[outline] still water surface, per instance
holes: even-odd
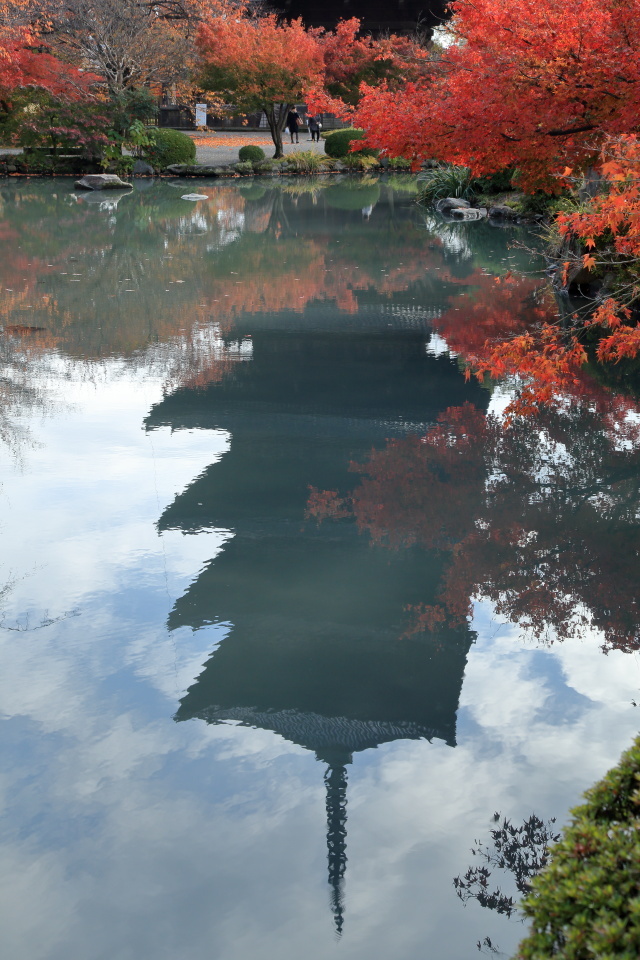
[[[521,233],[481,223],[448,224],[415,206],[411,177],[197,185],[207,199],[187,202],[185,184],[141,182],[130,194],[77,196],[68,182],[11,181],[0,186],[1,459],[0,768],[0,930],[11,960],[300,960],[470,960],[486,937],[509,956],[524,931],[519,921],[458,898],[452,881],[476,864],[470,848],[489,843],[494,811],[518,824],[533,814],[562,823],[583,789],[612,764],[637,730],[638,443],[635,411],[599,389],[523,430],[504,431],[499,417],[510,387],[465,381],[459,359],[498,322],[518,332],[543,308],[529,257],[511,246]],[[518,897],[512,876],[497,869],[490,885]]]

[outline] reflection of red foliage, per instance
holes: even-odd
[[[527,419],[515,418],[508,427],[468,406],[448,409],[426,436],[391,440],[357,469],[364,476],[348,498],[315,493],[308,512],[318,519],[351,515],[375,543],[397,547],[414,544],[441,551],[449,558],[436,605],[412,607],[409,632],[463,623],[470,616],[472,598],[492,600],[497,613],[539,639],[562,639],[583,633],[589,626],[603,632],[605,649],[636,650],[640,645],[640,553],[638,549],[640,493],[640,428],[637,416],[619,419],[615,429],[591,404],[577,403],[562,413],[545,411],[533,431]]]
[[[529,330],[535,325],[555,317],[557,310],[546,285],[542,287],[538,279],[508,275],[503,278],[497,278],[478,269],[463,280],[468,292],[465,301],[457,294],[450,299],[455,305],[434,322],[435,329],[446,341],[450,349],[461,355],[467,362],[475,366],[489,357],[493,343],[504,341]],[[451,282],[456,282],[454,278],[445,277]]]
[[[485,427],[484,415],[469,403],[460,408],[450,408],[440,416],[439,421],[425,437],[412,436],[388,442],[387,447],[372,452],[366,464],[352,464],[351,469],[365,475],[352,497],[352,508],[360,529],[368,532],[375,542],[387,541],[395,547],[418,543],[437,548],[449,548],[465,535],[473,521],[477,506],[477,492],[484,476],[484,466],[481,441]],[[394,496],[390,499],[387,494],[390,485],[394,488]]]
[[[629,402],[609,395],[585,370],[586,351],[575,335],[555,322],[557,308],[549,287],[532,278],[510,275],[497,279],[477,270],[463,282],[470,287],[465,300],[457,296],[451,300],[455,305],[434,322],[434,328],[467,364],[467,376],[473,371],[480,380],[486,375],[499,380],[508,376],[517,378],[518,387],[508,409],[509,416],[538,414],[544,406],[560,402],[568,396],[597,403],[603,412],[605,405],[623,415],[629,407]],[[452,277],[445,277],[450,282],[460,282]]]

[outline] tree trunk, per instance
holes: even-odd
[[[282,137],[285,126],[288,113],[291,108],[291,104],[272,104],[265,108],[265,113],[270,131],[275,147],[275,151],[273,159],[281,159],[284,155]]]

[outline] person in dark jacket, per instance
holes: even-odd
[[[290,135],[292,145],[294,141],[295,136],[295,143],[299,143],[299,129],[300,117],[295,107],[288,113],[287,120],[287,125]]]
[[[308,118],[308,128],[311,135],[310,140],[319,142],[320,137],[321,123],[322,115],[318,114]]]

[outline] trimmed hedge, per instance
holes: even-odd
[[[143,158],[157,170],[162,170],[171,164],[194,163],[196,156],[196,149],[194,141],[187,135],[179,131],[166,128],[157,128],[150,135],[154,141],[143,149]]]
[[[239,161],[244,162],[246,161],[251,162],[259,162],[265,159],[265,153],[260,146],[249,144],[241,147],[238,155]]]
[[[327,156],[335,159],[339,159],[347,156],[350,152],[350,147],[351,143],[361,140],[365,135],[365,131],[360,129],[352,128],[347,128],[334,131],[326,135],[325,140],[325,152]],[[377,156],[377,151],[370,148],[364,148],[356,152],[361,156]]]
[[[531,892],[523,904],[524,913],[532,920],[531,932],[520,944],[517,960],[545,960],[550,957],[572,960],[638,960],[640,951],[640,735],[615,768],[585,794],[586,803],[573,810],[571,824],[564,829],[561,841],[551,849],[551,862],[533,882]]]

